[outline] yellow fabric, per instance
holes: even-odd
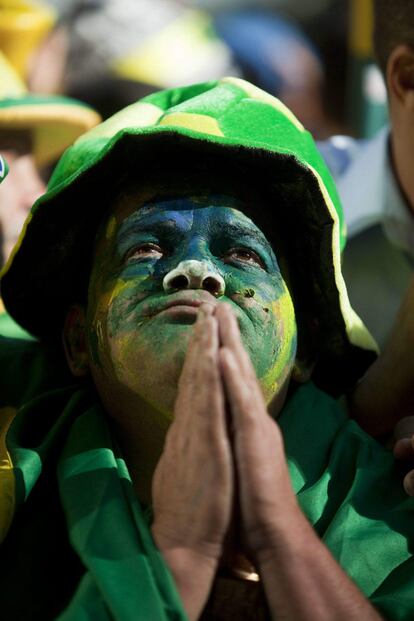
[[[373,12],[373,5],[372,0],[352,0],[350,10],[349,43],[351,54],[365,58],[371,58],[373,53],[372,46]]]
[[[5,58],[4,54],[0,50],[0,99],[19,97],[23,96],[27,91],[26,87],[23,81]]]
[[[8,129],[29,128],[34,132],[34,154],[37,164],[41,167],[61,155],[64,149],[77,139],[79,135],[98,124],[100,120],[99,114],[89,108],[78,105],[61,104],[57,102],[56,104],[48,103],[26,103],[22,105],[11,105],[0,109],[0,129],[3,127]]]
[[[156,86],[162,88],[175,86],[187,83],[193,78],[197,80],[197,72],[203,67],[214,65],[215,56],[222,53],[223,45],[220,41],[210,35],[211,18],[206,14],[200,11],[188,10],[177,19],[150,37],[123,57],[118,59],[113,63],[112,68],[116,75]]]
[[[337,212],[324,183],[318,172],[312,166],[308,164],[309,168],[317,179],[319,187],[331,216],[334,222],[333,226],[332,241],[332,249],[335,278],[335,282],[338,290],[340,307],[344,319],[345,327],[349,340],[352,344],[367,350],[379,351],[377,344],[359,317],[351,306],[341,269],[341,261],[340,238],[339,228],[340,224]]]
[[[7,57],[21,78],[26,78],[29,61],[32,54],[55,23],[56,15],[52,8],[38,1],[20,0],[0,0],[0,49]]]
[[[153,104],[145,102],[138,102],[127,107],[99,125],[95,127],[84,136],[80,137],[77,142],[104,137],[109,138],[113,136],[119,131],[128,127],[145,127],[156,124],[158,120],[163,114],[163,110]]]
[[[0,504],[0,543],[2,542],[6,534],[11,523],[14,511],[15,499],[15,483],[13,471],[13,466],[6,444],[6,435],[12,421],[16,413],[16,409],[9,407],[0,408],[0,497],[2,501]]]
[[[202,133],[219,136],[223,136],[223,134],[216,119],[207,115],[188,113],[172,113],[164,116],[159,123],[159,125],[178,126],[183,127]]]

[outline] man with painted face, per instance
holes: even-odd
[[[39,337],[49,376],[57,366],[51,352],[63,336],[66,359],[76,382],[60,379],[54,390],[38,381],[13,383],[14,370],[32,362],[20,345],[14,348],[14,367],[7,366],[9,342],[1,351],[2,452],[0,601],[6,619],[267,619],[411,619],[414,604],[411,583],[413,573],[414,501],[405,497],[390,454],[349,420],[343,406],[332,397],[349,391],[375,356],[372,340],[350,306],[340,271],[341,213],[334,185],[307,132],[282,103],[242,80],[228,79],[156,93],[124,110],[80,138],[61,158],[46,193],[34,206],[20,242],[2,274],[2,292],[7,309],[24,328]]]

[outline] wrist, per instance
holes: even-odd
[[[308,538],[310,531],[313,536],[313,530],[307,519],[296,502],[294,506],[290,507],[289,511],[285,511],[278,515],[277,517],[267,529],[260,534],[260,541],[252,549],[252,558],[260,574],[261,574],[266,566],[275,562],[279,562],[288,557],[291,558],[299,553],[303,550],[303,542]]]
[[[175,548],[171,547],[164,550],[160,548],[164,560],[171,573],[185,610],[190,621],[194,621],[198,619],[208,599],[217,569],[218,562],[213,558],[206,556],[188,548]]]
[[[188,532],[186,537],[183,533],[178,533],[173,529],[167,528],[157,520],[153,524],[151,528],[152,535],[157,546],[164,556],[168,554],[173,554],[179,556],[184,555],[188,555],[189,559],[197,559],[204,564],[216,567],[223,553],[223,544],[211,541],[204,541],[197,537],[192,537]]]

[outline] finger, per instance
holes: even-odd
[[[199,426],[201,421],[200,430],[211,424],[220,425],[220,434],[225,428],[224,390],[219,368],[218,354],[219,342],[217,321],[212,313],[211,306],[203,309],[197,322],[196,334],[191,353],[185,363],[185,368],[180,379],[179,388],[179,396],[176,409],[180,411],[184,410],[186,414],[176,414],[176,420],[179,420],[180,424],[190,425],[196,434],[198,432],[194,426]],[[219,432],[214,428],[209,431],[213,433]]]
[[[219,341],[218,324],[214,316],[208,316],[205,320],[203,326],[204,332],[200,344],[199,356],[197,362],[197,374],[196,379],[198,387],[198,399],[204,402],[205,410],[210,411],[210,415],[224,414],[224,391],[219,366]]]
[[[404,478],[403,484],[406,492],[409,496],[414,496],[414,470],[411,470]]]
[[[205,347],[203,341],[206,337],[205,322],[211,314],[210,307],[202,308],[208,305],[202,305],[200,309],[190,337],[185,357],[183,366],[178,383],[178,387],[175,411],[175,421],[177,425],[186,424],[191,414],[191,409],[190,404],[193,403],[199,389],[201,378],[199,373],[200,357]]]
[[[395,458],[399,460],[405,460],[414,459],[414,451],[412,442],[412,438],[402,438],[396,442],[393,448],[393,453]]]
[[[189,341],[186,355],[180,379],[186,380],[188,376],[192,376],[197,367],[196,362],[198,358],[202,339],[205,332],[205,327],[204,327],[207,317],[211,316],[213,308],[212,305],[202,304],[199,308],[196,321],[193,328]]]
[[[245,348],[242,341],[237,320],[229,304],[224,303],[219,305],[216,312],[216,316],[219,323],[219,332],[221,345],[232,350],[238,359],[241,366],[241,370],[247,375],[257,377],[251,363],[250,357]]]
[[[253,422],[258,420],[263,416],[267,416],[267,412],[262,394],[255,376],[253,382],[247,381],[240,372],[238,361],[233,351],[227,348],[223,347],[219,351],[220,365],[227,395],[230,404],[230,408],[236,428],[241,425],[244,426],[249,425]]]

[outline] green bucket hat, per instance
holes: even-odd
[[[268,197],[265,213],[252,209],[251,215],[277,249],[274,232],[279,230],[278,239],[284,238],[290,261],[295,261],[294,271],[305,292],[300,303],[310,303],[320,328],[320,353],[314,374],[315,380],[331,393],[340,392],[353,384],[375,357],[376,347],[370,335],[350,305],[340,267],[340,253],[345,241],[344,220],[334,183],[310,135],[288,109],[278,100],[247,82],[236,78],[224,78],[217,81],[157,92],[126,108],[79,138],[63,155],[55,170],[46,193],[34,205],[13,253],[3,271],[1,285],[4,304],[13,318],[32,334],[44,338],[56,337],[61,328],[68,305],[80,299],[80,282],[85,287],[93,242],[98,227],[108,208],[108,196],[115,185],[133,171],[135,182],[139,184],[156,165],[178,174],[197,160],[201,166],[207,161],[221,171],[235,170],[243,181],[265,190]],[[281,187],[284,193],[284,201],[279,200]]]

